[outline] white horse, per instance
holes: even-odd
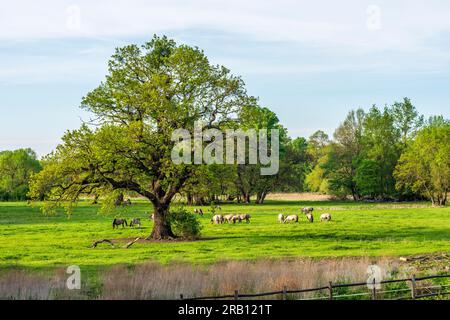
[[[203,212],[201,208],[199,209],[195,208],[194,211],[195,214],[199,214],[199,215],[203,216]]]
[[[211,223],[215,224],[219,224],[223,223],[224,219],[222,216],[223,215],[214,215],[211,219]]]
[[[240,218],[239,221],[240,222],[244,220],[248,223],[250,223],[250,218],[252,217],[248,214],[240,214],[239,217]]]
[[[228,223],[233,222],[233,218],[234,216],[233,214],[229,214],[222,217],[223,221],[223,222],[227,222]]]
[[[293,222],[297,223],[298,221],[298,215],[291,215],[287,216],[284,220],[284,223],[289,222]]]
[[[236,223],[236,221],[241,222],[242,220],[241,221],[241,216],[239,215],[233,215],[230,221],[233,221],[231,222]]]

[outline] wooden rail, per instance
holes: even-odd
[[[285,285],[282,290],[276,291],[257,293],[240,293],[236,289],[233,294],[216,296],[193,297],[189,298],[180,293],[180,300],[205,300],[228,299],[238,300],[239,299],[252,298],[279,295],[283,301],[288,299],[288,294],[294,294],[316,292],[322,292],[326,290],[327,293],[320,297],[316,297],[312,299],[327,299],[332,300],[347,297],[362,296],[366,295],[371,297],[372,300],[376,300],[381,293],[406,292],[407,290],[411,294],[407,297],[401,297],[396,299],[418,299],[446,295],[450,295],[450,291],[440,292],[432,292],[424,294],[418,294],[418,290],[417,283],[421,281],[442,278],[450,278],[450,274],[443,275],[437,275],[418,277],[414,275],[410,278],[390,280],[385,280],[377,282],[373,279],[373,286],[369,291],[343,295],[338,295],[336,289],[343,288],[347,288],[361,286],[367,286],[368,282],[361,282],[342,284],[334,284],[330,281],[327,286],[312,288],[292,290],[288,290]],[[376,289],[376,285],[390,284],[395,283],[403,283],[405,282],[410,283],[410,288],[386,291],[379,291]],[[441,285],[426,287],[419,287],[420,291],[432,289],[439,289],[450,288],[450,284],[448,285]]]

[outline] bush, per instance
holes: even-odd
[[[183,208],[179,208],[170,211],[169,219],[174,233],[178,236],[185,238],[196,238],[200,236],[202,226],[200,222],[194,214],[189,212]]]

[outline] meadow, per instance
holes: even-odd
[[[101,244],[95,248],[90,248],[93,241],[101,239],[115,239],[121,244],[138,237],[146,237],[151,231],[152,223],[147,217],[152,208],[144,200],[136,200],[131,207],[124,208],[120,216],[129,219],[140,216],[143,223],[141,228],[121,228],[113,230],[111,223],[115,216],[98,214],[98,205],[80,202],[69,219],[64,213],[53,216],[43,216],[38,207],[30,207],[24,202],[0,203],[0,269],[10,268],[43,269],[76,265],[81,267],[97,269],[118,264],[134,265],[146,262],[156,262],[164,264],[175,262],[187,262],[193,264],[209,264],[222,261],[293,258],[374,257],[393,257],[444,252],[450,252],[450,207],[434,208],[427,203],[363,203],[328,201],[291,201],[271,200],[262,205],[243,205],[231,204],[223,205],[220,213],[248,213],[252,215],[251,223],[212,225],[210,207],[202,207],[206,215],[199,217],[203,226],[201,239],[196,241],[166,241],[162,242],[140,241],[127,249],[116,249],[107,244]],[[299,214],[300,219],[298,224],[279,224],[277,220],[278,213],[289,214]],[[313,206],[316,220],[311,225],[299,211],[302,206]],[[332,214],[332,222],[320,222],[318,218],[324,211]],[[194,207],[186,207],[193,211]]]

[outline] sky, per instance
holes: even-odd
[[[88,121],[91,116],[79,108],[81,98],[101,83],[107,72],[107,61],[116,48],[132,43],[141,44],[151,39],[153,34],[166,35],[178,42],[202,48],[212,63],[224,65],[245,81],[248,93],[259,98],[260,104],[276,112],[281,122],[292,137],[302,136],[307,137],[320,128],[331,135],[350,109],[358,108],[369,109],[373,104],[385,106],[408,97],[424,116],[441,115],[450,118],[450,1],[446,0],[379,0],[306,1],[296,0],[266,1],[258,0],[199,1],[81,0],[48,0],[32,1],[16,0],[2,3],[0,7],[0,150],[30,147],[42,156],[53,150],[66,130],[78,128],[83,120]]]

